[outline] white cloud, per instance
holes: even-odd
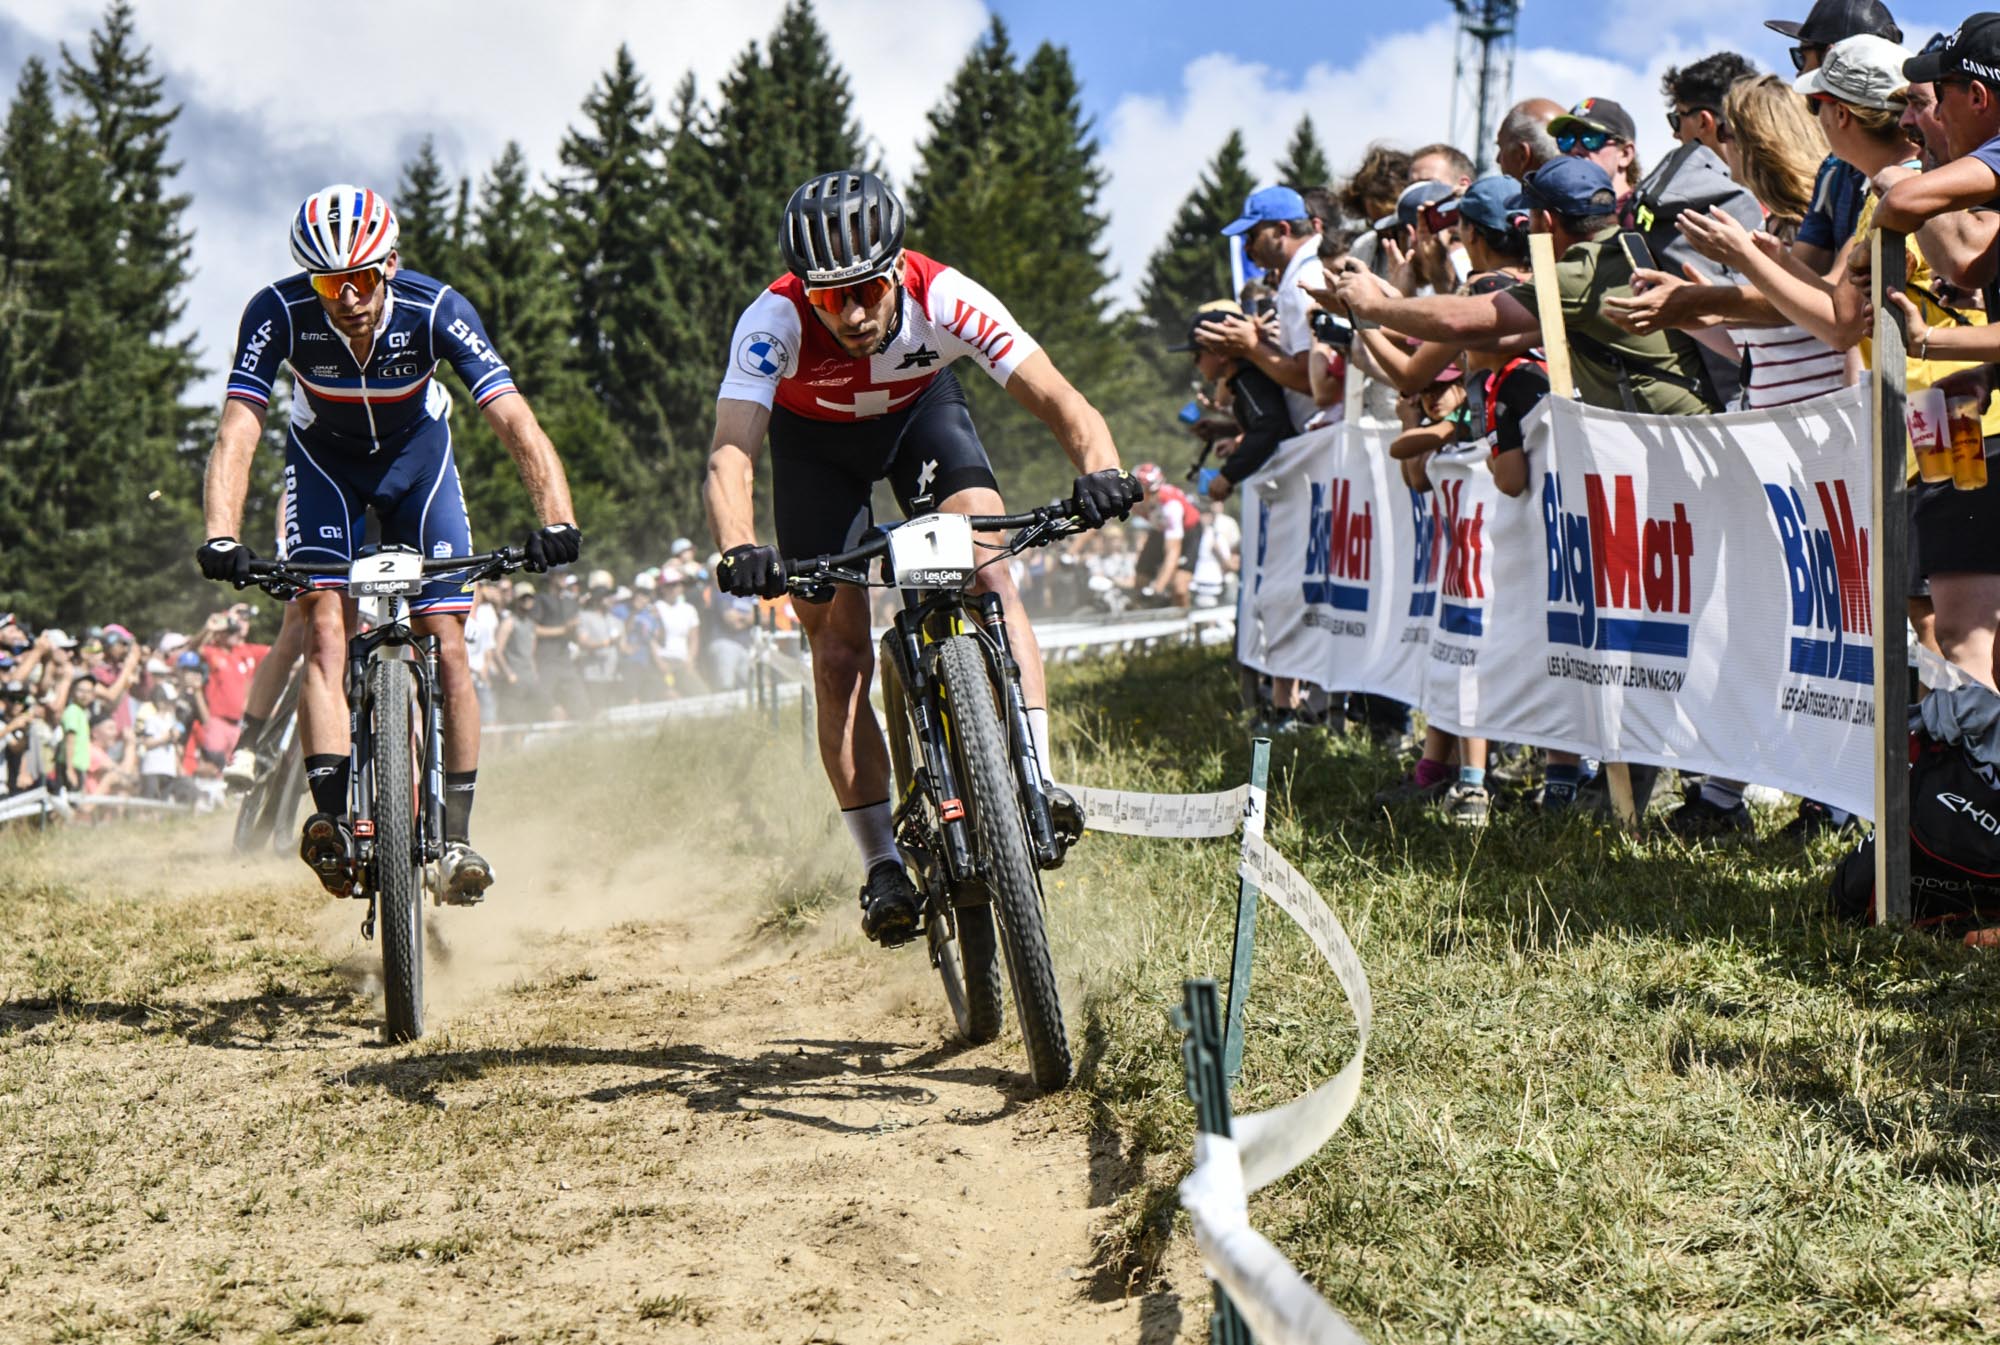
[[[783,0],[740,0],[736,3],[547,3],[542,0],[354,0],[335,8],[228,0],[175,0],[137,6],[137,33],[188,108],[179,132],[198,272],[187,316],[214,366],[227,357],[242,305],[255,288],[289,269],[282,234],[290,211],[307,192],[329,181],[354,180],[393,190],[398,167],[425,134],[435,134],[447,171],[479,178],[509,140],[519,140],[539,174],[555,173],[557,144],[623,40],[663,108],[683,73],[691,69],[708,97],[748,43],[765,40],[780,15]],[[988,19],[980,0],[927,0],[917,22],[907,6],[883,0],[819,0],[815,9],[836,57],[850,74],[858,118],[899,180],[907,180],[925,115]],[[95,0],[67,0],[18,7],[8,18],[32,35],[81,49],[102,8]],[[195,126],[210,133],[190,150]]]

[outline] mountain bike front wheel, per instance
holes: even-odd
[[[414,682],[408,664],[396,660],[379,660],[369,665],[374,793],[374,873],[386,1002],[386,1037],[391,1043],[415,1040],[423,1033],[423,881],[417,846],[417,800],[421,789],[420,756],[417,750]]]
[[[937,645],[938,668],[966,807],[971,814],[980,863],[1001,937],[1031,1075],[1042,1091],[1057,1091],[1069,1082],[1073,1066],[1042,915],[1039,881],[996,703],[996,688],[975,637],[958,634]]]
[[[992,910],[986,902],[955,907],[952,891],[926,892],[929,948],[960,1035],[975,1045],[997,1039],[1004,1021],[1003,990]],[[893,632],[885,638],[879,665],[897,807],[911,799],[923,748],[890,644]],[[922,801],[933,846],[942,844],[941,823],[928,799]],[[948,882],[942,855],[932,854],[926,886]]]

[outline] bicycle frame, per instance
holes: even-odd
[[[424,729],[423,793],[418,810],[418,853],[411,859],[422,865],[441,859],[443,822],[442,701],[438,677],[439,637],[415,632],[410,627],[406,598],[392,596],[386,621],[372,630],[353,634],[348,643],[346,692],[350,713],[350,819],[359,863],[368,875],[367,886],[371,894],[378,886],[373,869],[374,855],[376,783],[373,778],[374,705],[367,672],[377,657],[395,657],[411,663]]]

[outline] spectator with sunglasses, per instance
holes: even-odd
[[[1822,166],[1811,205],[1800,226],[1792,250],[1798,262],[1823,274],[1829,270],[1835,255],[1854,233],[1868,185],[1866,177],[1830,153]],[[1851,37],[1870,34],[1900,44],[1904,35],[1881,0],[1817,0],[1804,21],[1767,20],[1766,28],[1796,40],[1788,51],[1795,73],[1803,75],[1819,68],[1831,46]]]
[[[400,267],[398,222],[389,201],[372,191],[341,183],[315,192],[298,207],[289,230],[289,250],[300,271],[261,290],[246,306],[205,485],[206,540],[196,555],[208,579],[245,584],[253,555],[238,538],[253,456],[280,371],[289,368],[294,386],[286,454],[285,557],[304,563],[347,562],[359,552],[366,510],[376,512],[383,542],[417,548],[427,558],[474,554],[448,422],[453,399],[433,373],[448,361],[517,465],[543,527],[527,540],[531,569],[574,561],[581,544],[562,464],[469,301],[446,284]],[[305,825],[300,854],[331,891],[345,891],[353,852],[347,820],[349,741],[345,690],[347,622],[345,594],[332,586],[299,597],[306,633],[299,717],[314,810]],[[439,575],[409,604],[414,629],[438,638],[444,702],[444,869],[448,900],[476,903],[492,880],[491,866],[467,842],[479,746],[479,708],[463,628],[474,599],[455,575]]]
[[[1622,205],[1641,179],[1635,139],[1636,127],[1631,115],[1619,104],[1607,98],[1586,97],[1567,112],[1551,121],[1548,128],[1561,154],[1585,159],[1598,165],[1611,180]]]

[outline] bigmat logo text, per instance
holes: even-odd
[[[1685,658],[1689,650],[1694,531],[1683,502],[1673,502],[1671,515],[1641,517],[1637,510],[1632,476],[1584,474],[1584,513],[1569,512],[1561,480],[1553,471],[1544,480],[1542,499],[1546,539],[1548,637],[1551,642],[1588,650],[1618,651]]]
[[[1359,511],[1351,510],[1352,488],[1350,481],[1338,478],[1329,483],[1312,482],[1307,550],[1302,589],[1305,603],[1328,605],[1336,610],[1364,612],[1368,609],[1368,589],[1372,560],[1373,523],[1372,502],[1364,501]]]
[[[1468,516],[1462,503],[1465,483],[1462,479],[1446,479],[1436,484],[1443,535],[1444,557],[1441,589],[1444,600],[1439,624],[1446,633],[1475,637],[1483,635],[1484,606],[1487,595],[1484,571],[1484,502],[1479,502]]]
[[[1817,519],[1797,490],[1766,483],[1763,489],[1776,520],[1785,556],[1791,629],[1789,668],[1791,673],[1873,685],[1872,614],[1869,592],[1869,530],[1856,526],[1845,481],[1814,484]]]

